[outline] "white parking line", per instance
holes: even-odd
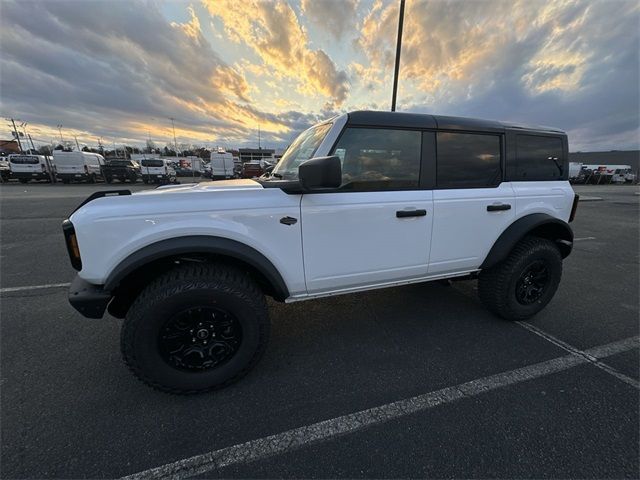
[[[630,350],[639,346],[639,337],[634,337],[585,351],[585,356],[572,354],[498,374],[482,378],[422,395],[323,421],[192,457],[140,472],[123,478],[129,480],[156,479],[177,480],[190,477],[232,465],[246,463],[299,449],[309,445],[329,440],[341,435],[353,433],[359,430],[465,398],[473,397],[489,391],[560,372],[582,364],[590,363],[586,356],[600,358]]]
[[[70,286],[70,283],[60,283],[56,284],[49,284],[30,286],[12,287],[0,288],[0,294],[3,293],[25,291],[41,289],[54,288],[59,288],[66,287]]]
[[[595,240],[597,238],[595,237],[592,236],[588,237],[574,238],[574,242],[577,241]]]
[[[516,321],[517,324],[570,353],[577,356],[582,357],[595,366],[637,389],[640,389],[640,383],[636,380],[622,373],[610,366],[600,361],[593,355],[591,355],[584,351],[580,350],[527,322],[523,321]]]

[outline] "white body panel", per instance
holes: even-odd
[[[432,245],[429,269],[429,274],[440,274],[478,268],[499,236],[514,220],[514,192],[510,183],[504,182],[495,188],[448,189],[434,191],[434,216]],[[490,212],[486,210],[488,205],[501,204],[512,205],[510,210]]]
[[[432,220],[432,192],[423,190],[418,191],[360,192],[305,194],[302,200],[302,227],[304,247],[304,260],[308,294],[359,287],[365,285],[426,276],[427,272]],[[424,209],[428,215],[419,217],[397,218],[396,211]]]
[[[211,176],[217,178],[232,178],[234,174],[234,159],[232,154],[227,152],[212,152],[210,158]]]
[[[575,194],[569,182],[567,181],[546,181],[544,182],[536,181],[530,182],[511,182],[516,198],[516,204],[515,215],[516,219],[535,213],[544,213],[567,222],[569,218]]]
[[[102,174],[101,168],[104,164],[104,158],[98,154],[87,152],[81,152],[77,151],[69,152],[59,151],[57,150],[53,152],[53,161],[58,175],[82,177],[91,174],[99,176]]]
[[[264,189],[257,183],[250,180],[231,180],[160,188],[127,196],[99,198],[75,212],[70,219],[75,224],[83,266],[79,276],[92,283],[103,284],[111,271],[124,259],[141,248],[165,239],[196,235],[207,235],[235,240],[251,247],[264,255],[281,274],[291,294],[305,293],[300,222],[294,225],[282,225],[279,220],[287,215],[299,219],[300,207],[300,195],[288,195],[279,189]]]

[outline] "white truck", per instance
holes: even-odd
[[[210,158],[211,178],[214,180],[221,180],[230,179],[235,176],[234,169],[234,158],[232,154],[223,150],[211,151]]]
[[[27,154],[11,154],[9,158],[10,178],[15,178],[20,182],[25,184],[32,180],[43,180],[50,181],[51,179],[45,156],[41,155]]]
[[[478,279],[479,298],[490,311],[507,320],[521,320],[533,316],[550,302],[561,280],[562,260],[571,253],[573,241],[571,223],[579,200],[568,182],[568,138],[561,130],[539,127],[526,128],[498,122],[419,114],[359,111],[341,115],[312,127],[297,138],[272,172],[256,180],[243,179],[164,187],[131,195],[128,190],[90,196],[62,225],[72,266],[79,271],[68,292],[71,305],[87,318],[101,318],[106,312],[123,320],[121,339],[123,359],[138,378],[155,388],[174,393],[193,393],[220,388],[242,377],[256,364],[266,347],[270,325],[265,295],[286,303],[400,285],[446,279]]]
[[[635,175],[630,165],[600,164],[587,164],[582,167],[584,171],[589,172],[589,182],[594,183],[633,183],[635,180]]]
[[[98,180],[104,180],[104,175],[103,168],[105,164],[105,160],[103,156],[99,154],[90,152],[54,150],[53,155],[53,163],[56,175],[63,183],[69,183],[73,181],[84,181],[90,183],[94,183]]]

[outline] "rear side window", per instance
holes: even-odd
[[[341,189],[349,191],[363,191],[417,189],[419,183],[421,144],[421,132],[408,130],[353,128],[346,128],[334,150],[333,154],[341,158],[343,181]]]
[[[500,137],[496,135],[437,132],[437,186],[441,188],[468,188],[493,187],[499,184],[502,176],[501,163]]]
[[[538,180],[560,180],[564,178],[564,159],[561,138],[530,135],[516,135],[516,154],[517,156],[515,177],[513,180],[527,181]]]

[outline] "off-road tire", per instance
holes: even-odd
[[[267,344],[270,330],[268,311],[264,295],[249,275],[234,267],[222,264],[194,263],[177,267],[155,280],[142,291],[128,311],[121,330],[121,350],[125,362],[132,372],[142,381],[155,389],[176,394],[192,394],[210,391],[224,387],[242,378],[254,367],[261,357]],[[160,330],[168,319],[177,312],[186,308],[205,305],[225,308],[235,316],[242,328],[242,340],[237,351],[228,362],[210,370],[196,372],[180,370],[171,365],[162,358],[157,340]]]
[[[481,301],[489,311],[506,320],[523,320],[531,317],[544,308],[552,299],[560,282],[562,273],[562,257],[558,248],[553,241],[536,237],[527,237],[516,245],[505,260],[491,268],[481,271],[478,283],[478,293]],[[538,299],[530,304],[522,304],[518,299],[516,293],[516,287],[520,278],[534,262],[542,262],[548,271],[548,281]]]

